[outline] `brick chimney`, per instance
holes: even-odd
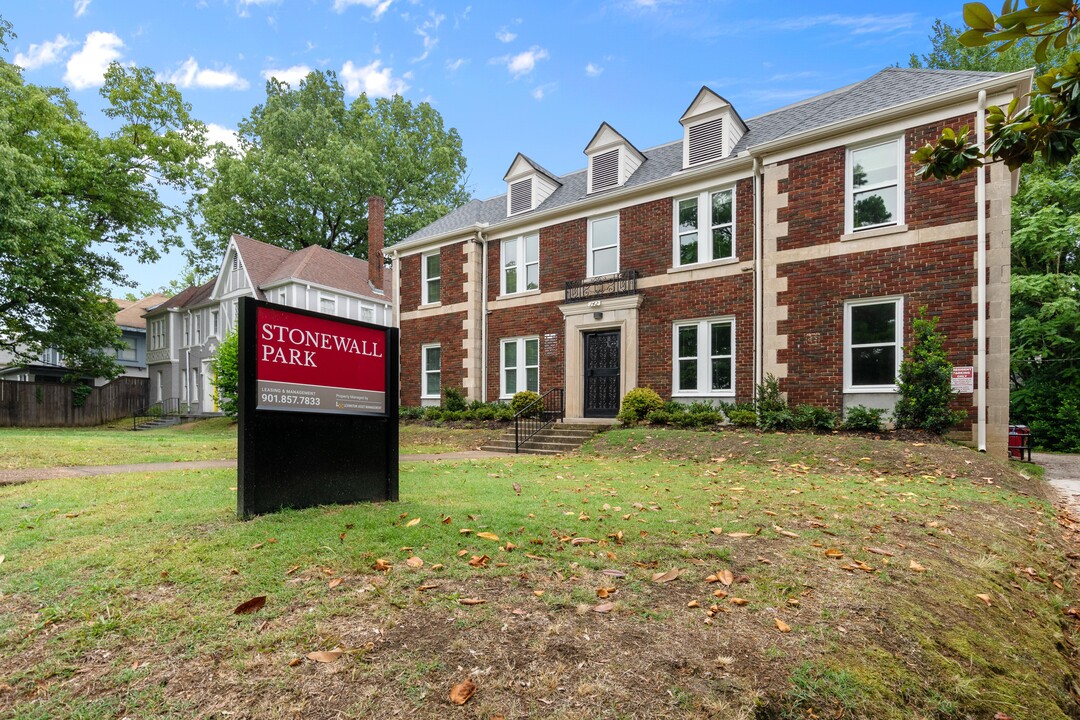
[[[376,288],[385,292],[383,285],[385,229],[384,221],[385,203],[384,198],[377,196],[372,196],[367,199],[368,209],[368,268],[369,280]]]

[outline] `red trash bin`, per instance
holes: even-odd
[[[1023,460],[1026,459],[1030,461],[1030,429],[1025,425],[1009,425],[1009,457]]]

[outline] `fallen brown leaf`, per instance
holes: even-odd
[[[594,612],[603,614],[608,613],[614,608],[614,602],[606,602],[597,605],[592,608]]]
[[[423,567],[424,561],[420,558],[416,556],[410,556],[406,561],[406,565],[411,568],[417,569]]]
[[[484,531],[477,533],[477,537],[493,541],[499,541],[499,536],[493,533]]]
[[[664,583],[672,581],[679,577],[681,571],[677,568],[674,568],[666,572],[660,573],[656,573],[652,575],[652,581],[658,583]]]
[[[598,598],[605,599],[611,595],[617,592],[617,588],[613,587],[601,587],[596,590],[596,594]]]
[[[421,518],[417,517],[408,521],[405,526],[408,527],[412,527],[420,523],[421,522]]]
[[[984,602],[988,607],[992,604],[990,595],[981,593],[976,595],[976,597]]]
[[[914,560],[910,560],[909,567],[912,571],[920,573],[925,572],[926,568]]]
[[[728,569],[724,569],[717,573],[717,578],[723,585],[727,586],[731,586],[734,581],[734,576],[732,571]]]
[[[379,557],[373,564],[373,569],[379,572],[387,572],[392,568],[392,564],[388,561]]]
[[[782,633],[787,633],[791,631],[791,626],[779,618],[775,618],[775,623],[778,630]]]
[[[338,577],[330,580],[328,584],[328,588],[331,589],[335,588],[342,584],[344,578]]]
[[[463,598],[458,600],[459,604],[467,606],[474,606],[483,604],[487,601],[479,598]]]
[[[749,600],[743,598],[737,597],[732,597],[728,599],[728,603],[738,606],[744,606],[748,604]]]
[[[837,559],[843,557],[843,554],[839,549],[831,547],[824,551],[825,556],[830,558]]]
[[[880,548],[874,547],[864,547],[863,549],[868,552],[888,557],[892,557],[895,555],[891,552]]]
[[[266,604],[267,596],[256,596],[238,605],[234,610],[234,614],[248,614],[256,612]]]
[[[573,538],[570,542],[571,545],[577,546],[579,545],[596,543],[597,541],[593,539],[586,537],[576,537],[578,538]]]
[[[328,663],[336,661],[344,652],[339,648],[335,648],[328,651],[318,651],[312,652],[306,655],[307,658],[313,661],[321,663]]]

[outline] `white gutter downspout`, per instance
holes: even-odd
[[[390,325],[400,329],[400,259],[396,250],[392,254],[392,316]]]
[[[477,230],[477,240],[480,244],[482,255],[481,312],[481,380],[480,401],[487,403],[488,373],[488,315],[487,306],[488,284],[488,255],[487,246],[488,240],[483,234],[483,230]]]
[[[762,161],[760,157],[754,157],[753,176],[754,210],[754,361],[753,369],[755,390],[763,381],[763,300],[764,296],[763,287],[763,219],[762,186],[763,181],[762,172]]]
[[[986,379],[986,284],[987,262],[986,239],[986,184],[985,169],[981,164],[977,169],[976,201],[977,205],[977,339],[978,346],[977,355],[977,447],[980,452],[986,452]],[[986,90],[980,90],[978,98],[976,126],[980,155],[985,152],[985,124]]]

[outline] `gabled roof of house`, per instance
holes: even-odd
[[[117,326],[136,329],[146,329],[146,323],[144,315],[148,312],[168,301],[169,297],[163,294],[152,294],[136,301],[113,299],[121,309],[115,314],[115,322]]]
[[[187,307],[195,305],[207,299],[212,292],[215,281],[213,280],[202,285],[196,286],[190,286],[171,298],[167,301],[153,308],[143,315],[146,316],[162,311],[170,309]]]
[[[1003,73],[895,68],[890,66],[867,79],[781,108],[746,120],[747,130],[730,153],[730,158],[759,146],[943,93],[1007,75]],[[504,194],[485,200],[472,200],[418,231],[399,243],[396,247],[405,247],[432,238],[478,226],[498,224],[508,219],[506,198]],[[683,171],[683,141],[679,140],[642,151],[646,159],[624,184],[623,188],[642,186]],[[529,214],[574,204],[586,198],[586,171],[582,169],[556,179],[563,184],[531,212],[514,214],[515,221]]]

